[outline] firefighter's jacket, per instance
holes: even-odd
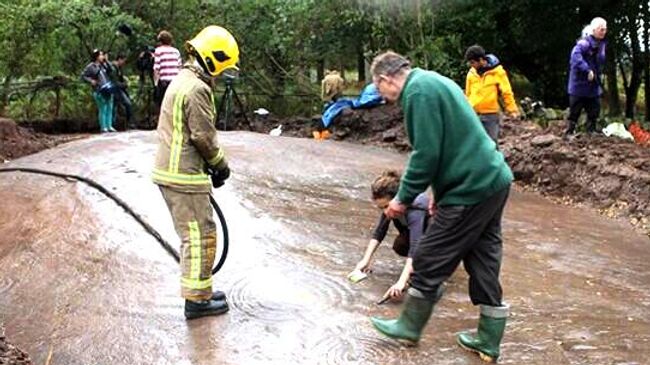
[[[183,192],[209,192],[211,188],[211,182],[206,172],[208,165],[216,169],[224,168],[227,164],[223,149],[219,146],[214,120],[215,109],[209,77],[196,64],[186,64],[182,70],[170,84],[165,93],[160,112],[157,130],[159,142],[153,173],[153,182]]]

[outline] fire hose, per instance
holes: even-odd
[[[0,168],[0,173],[7,172],[17,172],[30,173],[53,176],[69,180],[74,180],[83,182],[102,193],[112,200],[118,205],[124,209],[126,213],[133,217],[144,229],[158,241],[165,251],[171,255],[177,263],[180,263],[180,256],[170,243],[165,240],[156,229],[149,224],[125,202],[113,193],[97,182],[89,178],[71,174],[62,173],[46,170],[32,168],[18,167],[11,167],[7,168]],[[213,196],[209,194],[210,203],[217,214],[223,236],[223,248],[220,257],[212,271],[213,275],[217,273],[223,266],[227,257],[229,244],[229,237],[226,219],[222,211]]]

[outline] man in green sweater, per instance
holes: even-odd
[[[474,305],[480,305],[480,316],[477,334],[461,333],[457,339],[461,346],[480,355],[486,361],[496,363],[509,309],[502,301],[502,291],[499,280],[502,252],[501,221],[513,176],[502,155],[482,126],[460,87],[451,80],[435,72],[410,67],[409,61],[399,54],[387,52],[376,57],[371,67],[374,83],[382,96],[389,102],[399,102],[403,108],[406,130],[412,149],[405,172],[402,177],[398,193],[385,210],[385,214],[390,217],[400,216],[417,195],[431,186],[436,203],[436,212],[433,220],[422,237],[413,259],[414,272],[401,315],[396,319],[371,318],[373,325],[383,334],[409,344],[417,343],[436,303],[442,295],[443,282],[450,277],[462,260],[469,277],[469,294]]]

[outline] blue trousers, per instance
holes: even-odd
[[[113,94],[106,95],[96,91],[92,93],[97,105],[98,111],[98,119],[101,133],[108,131],[112,128],[113,118]]]

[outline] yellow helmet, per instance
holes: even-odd
[[[229,31],[224,28],[219,26],[212,25],[203,29],[192,39],[186,42],[186,47],[189,53],[195,55],[204,68],[206,72],[213,76],[218,76],[224,71],[230,69],[238,70],[236,65],[239,60],[239,49],[236,40]]]

